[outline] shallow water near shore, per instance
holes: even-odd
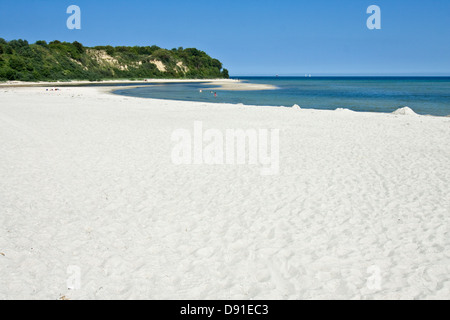
[[[401,107],[408,106],[417,113],[424,115],[445,116],[450,115],[450,77],[310,77],[244,77],[239,79],[249,83],[274,85],[280,89],[276,90],[240,91],[218,90],[221,88],[205,83],[191,83],[153,84],[131,89],[122,88],[113,92],[122,95],[147,98],[236,104],[290,107],[297,103],[301,108],[333,110],[339,108],[346,108],[354,111],[390,113]],[[213,96],[216,91],[218,96]]]

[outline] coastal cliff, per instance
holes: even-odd
[[[174,79],[186,79],[229,78],[228,70],[224,69],[220,61],[212,58],[204,52],[194,48],[177,48],[169,50],[154,46],[114,47],[110,46],[86,47],[77,41],[72,43],[56,41],[51,42],[39,41],[31,45],[25,40],[16,40],[6,41],[0,37],[0,81],[14,80],[23,81],[89,80],[93,81],[111,79],[167,78]]]

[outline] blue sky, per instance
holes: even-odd
[[[0,36],[8,40],[22,38],[30,41],[45,40],[79,41],[87,46],[104,45],[157,45],[165,48],[182,47],[196,47],[221,60],[232,75],[253,75],[356,74],[450,74],[450,0],[318,0],[313,1],[293,0],[228,0],[224,1],[206,0],[126,0],[69,0],[0,0]],[[72,4],[80,6],[82,13],[82,30],[70,30],[66,28],[67,7]],[[378,5],[382,11],[382,30],[370,30],[366,27],[367,9],[371,5]]]

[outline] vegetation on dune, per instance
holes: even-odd
[[[6,41],[0,37],[0,81],[14,80],[21,81],[87,80],[94,81],[109,79],[177,78],[201,79],[212,78],[229,78],[228,70],[224,69],[220,61],[212,58],[204,52],[193,48],[177,48],[169,50],[156,46],[138,47],[124,47],[100,46],[91,48],[85,47],[79,42],[72,43],[56,41],[51,42],[39,41],[31,45],[25,40],[16,40]]]

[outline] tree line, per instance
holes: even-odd
[[[157,46],[136,46],[132,47],[122,46],[100,46],[89,48],[78,42],[68,43],[70,42],[53,41],[49,43],[45,41],[38,41],[32,45],[23,39],[7,41],[0,37],[0,81],[55,81],[84,80],[97,81],[111,79],[136,79],[153,78],[196,79],[219,78],[229,78],[228,70],[223,68],[222,64],[219,60],[212,58],[204,52],[194,48],[175,48],[170,50],[161,48]]]

